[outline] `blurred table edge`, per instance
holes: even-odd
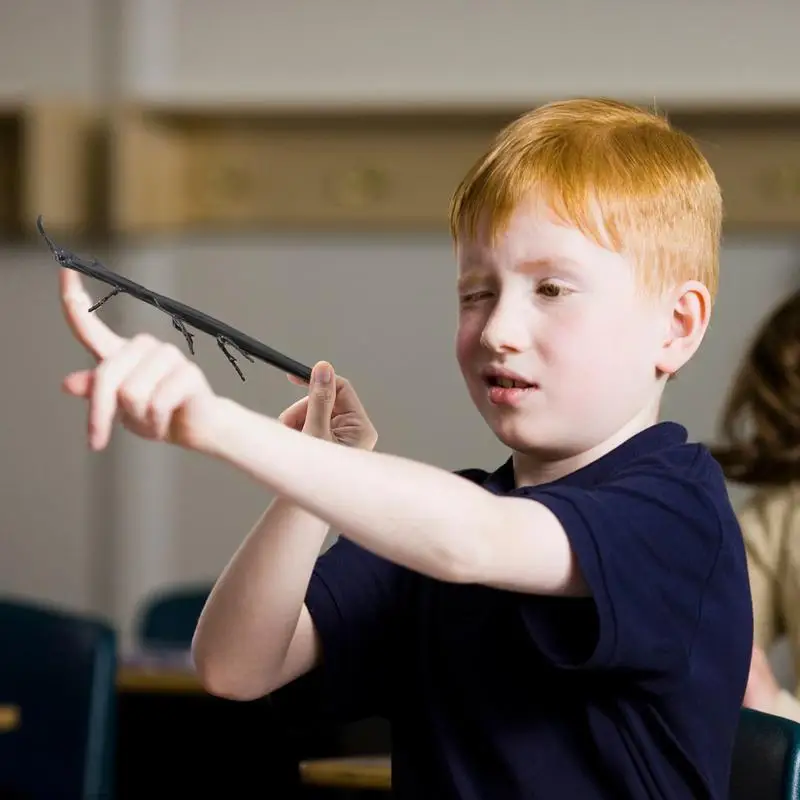
[[[16,705],[0,703],[0,732],[7,732],[15,730],[18,727],[20,719],[20,710]]]
[[[321,758],[301,761],[299,767],[301,780],[305,785],[321,787],[384,790],[391,790],[391,758],[387,755],[382,756],[358,756],[334,758]]]
[[[190,671],[171,668],[128,666],[123,665],[118,669],[116,682],[118,690],[128,692],[200,693],[206,693],[198,677]]]
[[[117,672],[116,683],[119,691],[128,692],[165,693],[192,693],[199,694],[206,693],[193,667],[188,653],[172,652],[145,651],[123,654],[120,658]]]

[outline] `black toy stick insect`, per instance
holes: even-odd
[[[37,227],[59,265],[74,270],[112,286],[112,291],[88,310],[94,312],[108,300],[120,293],[125,293],[153,306],[170,316],[174,327],[183,334],[191,354],[194,355],[193,334],[188,330],[187,325],[195,328],[215,338],[219,346],[242,380],[246,378],[229,348],[233,348],[251,362],[256,358],[268,364],[293,375],[308,383],[311,377],[311,368],[294,360],[238,330],[196,309],[153,291],[125,277],[110,270],[97,260],[86,260],[56,245],[45,232],[41,214],[37,219]]]

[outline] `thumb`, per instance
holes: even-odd
[[[67,393],[77,397],[87,397],[91,395],[93,384],[93,373],[87,369],[82,371],[74,372],[67,376],[62,383],[62,389]]]
[[[335,375],[332,366],[326,362],[319,362],[313,367],[309,390],[309,397],[305,428],[310,433],[316,436],[324,436],[329,435],[331,418],[335,401]]]

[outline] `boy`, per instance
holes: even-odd
[[[200,371],[176,349],[143,336],[124,341],[91,314],[77,274],[62,272],[63,308],[74,332],[100,362],[97,369],[67,376],[66,391],[89,400],[89,438],[94,449],[105,447],[116,412],[135,433],[221,458],[259,481],[278,496],[218,580],[198,625],[192,652],[199,672],[210,692],[244,700],[317,680],[325,710],[344,720],[384,713],[392,722],[394,794],[411,800],[560,798],[727,798],[731,752],[752,649],[752,617],[743,545],[721,472],[704,447],[688,443],[684,428],[657,418],[664,384],[693,356],[706,331],[716,289],[721,221],[720,191],[711,169],[689,138],[655,115],[614,101],[574,100],[543,106],[507,127],[457,190],[450,213],[460,275],[457,355],[470,395],[491,429],[511,449],[511,457],[492,474],[476,469],[453,473],[372,451],[376,435],[352,388],[323,363],[316,364],[309,393],[275,422],[214,394]],[[344,537],[317,561],[328,524]]]

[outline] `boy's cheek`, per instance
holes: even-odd
[[[631,349],[638,349],[641,344],[625,324],[616,319],[609,319],[598,325],[574,326],[570,331],[561,331],[549,340],[546,348],[542,347],[542,359],[550,365],[560,367],[572,374],[583,376],[587,380],[597,376],[607,379],[610,371],[621,368],[631,358]]]
[[[457,331],[455,339],[455,349],[457,361],[463,368],[469,365],[475,358],[480,346],[480,340],[481,332],[476,326],[464,325],[460,325]]]

